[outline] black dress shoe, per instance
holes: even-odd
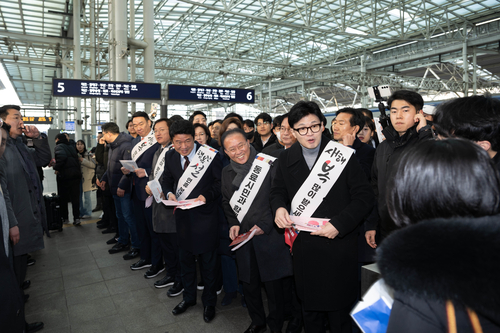
[[[135,258],[139,256],[140,254],[139,249],[133,248],[131,248],[128,253],[123,256],[123,259],[126,260],[130,260]]]
[[[205,306],[204,309],[203,318],[206,323],[208,323],[214,319],[215,315],[215,306]]]
[[[25,280],[21,286],[22,289],[25,290],[29,288],[31,284],[31,281],[30,280],[26,280],[26,282]]]
[[[164,288],[173,285],[175,281],[175,277],[173,276],[166,275],[164,278],[154,283],[155,288]]]
[[[266,331],[266,324],[262,325],[257,325],[251,324],[247,330],[243,333],[261,333]]]
[[[162,272],[166,269],[165,268],[163,264],[159,264],[161,265],[152,265],[144,275],[145,278],[150,279],[148,278],[153,278],[157,276]]]
[[[105,243],[109,245],[118,243],[118,236],[117,238],[116,236],[112,238]]]
[[[36,262],[36,260],[32,258],[29,258],[27,261],[27,265],[30,266],[34,265]]]
[[[109,224],[110,223],[104,223],[100,224],[97,224],[97,228],[99,229],[103,229],[108,228]]]
[[[130,266],[131,270],[140,270],[146,268],[151,267],[151,262],[148,261],[144,259],[140,259],[139,261],[135,263]]]
[[[286,333],[300,333],[302,330],[303,323],[301,318],[299,318],[293,317],[289,322],[286,329]]]
[[[31,333],[39,331],[39,330],[43,329],[44,325],[44,323],[42,322],[34,322],[36,323],[26,324],[26,331],[27,333]]]
[[[173,315],[178,315],[183,313],[190,307],[196,305],[196,302],[187,302],[183,300],[172,310]]]
[[[117,232],[117,229],[114,227],[107,227],[106,229],[102,231],[102,234],[106,234],[115,233]]]
[[[178,282],[176,281],[172,287],[167,291],[167,296],[170,297],[175,297],[181,294],[184,290],[182,283],[183,282]]]
[[[127,243],[127,245],[117,242],[112,248],[107,251],[111,254],[112,254],[124,251],[128,251],[130,247]]]

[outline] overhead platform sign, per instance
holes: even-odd
[[[53,79],[53,96],[68,97],[95,98],[105,98],[127,100],[161,100],[161,84],[131,82],[109,81],[84,80],[64,79]]]
[[[30,124],[52,124],[53,117],[40,116],[42,117],[31,117],[33,116],[27,117],[24,116],[22,117],[23,123]]]
[[[168,85],[168,100],[179,101],[187,101],[208,102],[243,103],[255,103],[255,90],[251,89],[228,88],[220,87],[208,87],[184,85]]]

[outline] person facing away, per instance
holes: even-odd
[[[500,261],[500,179],[487,153],[478,145],[463,139],[429,140],[414,146],[403,153],[397,165],[393,179],[388,183],[387,200],[389,213],[400,229],[388,236],[377,250],[377,264],[386,284],[394,290],[394,300],[386,332],[427,333],[450,332],[449,327],[456,327],[455,332],[500,332],[500,290],[497,285],[500,269],[494,264]]]

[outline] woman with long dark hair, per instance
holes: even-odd
[[[95,161],[87,150],[85,142],[82,140],[78,140],[76,143],[76,147],[81,167],[82,177],[80,188],[80,218],[90,218],[92,211],[91,192],[96,189],[95,185],[91,182],[95,174]]]
[[[394,300],[387,332],[425,333],[444,332],[500,332],[500,289],[498,285],[500,254],[500,218],[499,214],[500,200],[500,182],[499,175],[486,152],[478,145],[472,142],[458,139],[437,141],[429,140],[413,147],[402,155],[392,181],[388,184],[387,199],[389,212],[398,225],[404,227],[387,237],[377,251],[378,265],[387,285],[395,289]]]

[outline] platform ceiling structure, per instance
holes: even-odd
[[[0,58],[23,104],[52,107],[57,104],[51,94],[51,78],[63,76],[61,68],[67,68],[70,79],[74,68],[73,13],[75,4],[81,6],[80,56],[82,63],[82,79],[90,79],[95,66],[95,79],[109,80],[110,47],[116,42],[107,30],[110,25],[108,9],[118,1],[127,2],[129,49],[121,56],[128,59],[128,80],[146,81],[144,73],[144,5],[151,2],[154,9],[154,81],[161,84],[182,84],[249,88],[256,89],[256,106],[264,111],[278,109],[284,112],[300,99],[312,99],[324,106],[344,106],[356,103],[369,104],[366,87],[387,83],[393,87],[417,90],[428,99],[435,99],[450,93],[460,96],[484,92],[500,93],[500,0],[407,0],[395,1],[373,0],[302,0],[128,0],[81,0],[1,0],[0,5]],[[90,43],[90,29],[95,31],[96,43]],[[95,22],[91,21],[91,9],[95,14]]]

